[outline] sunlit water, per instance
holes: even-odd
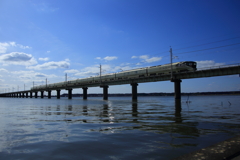
[[[58,99],[54,98],[50,99],[32,98],[0,98],[0,159],[52,159],[120,159],[171,159],[210,145],[237,135],[240,130],[240,96],[190,96],[191,103],[186,103],[187,97],[182,97],[181,110],[175,108],[174,97],[165,96],[161,97],[138,97],[138,102],[132,102],[131,97],[109,97],[109,101],[105,101],[100,97],[89,97],[87,101],[75,97],[71,100],[64,98]]]

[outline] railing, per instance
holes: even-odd
[[[197,68],[198,71],[203,70],[217,69],[220,68],[226,68],[233,67],[240,66],[240,63],[235,63],[237,64],[222,65],[218,66],[214,66],[201,68]]]

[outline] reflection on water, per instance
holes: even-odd
[[[19,157],[22,159],[31,159],[36,156],[42,159],[128,159],[143,159],[147,158],[158,159],[170,159],[223,140],[233,136],[239,133],[240,121],[239,96],[199,96],[197,97],[191,97],[191,103],[179,102],[174,102],[173,97],[139,97],[137,101],[131,101],[131,98],[125,97],[113,97],[106,101],[101,100],[100,98],[94,97],[84,101],[79,98],[70,100],[66,99],[22,99],[12,98],[10,102],[8,98],[0,99],[2,104],[0,107],[0,138],[1,142],[0,149],[0,159],[15,159]]]

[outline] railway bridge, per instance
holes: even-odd
[[[44,99],[44,92],[48,92],[48,98],[51,98],[51,92],[54,90],[58,91],[57,92],[57,98],[60,99],[60,94],[61,90],[67,90],[68,92],[68,99],[72,99],[72,90],[78,88],[82,88],[83,90],[83,99],[87,99],[87,91],[89,87],[99,87],[103,88],[103,99],[106,100],[108,99],[108,90],[109,86],[116,85],[130,84],[132,88],[132,98],[133,100],[137,100],[137,87],[139,83],[155,82],[164,81],[170,81],[174,83],[175,101],[177,101],[181,100],[181,83],[183,79],[202,78],[206,77],[210,77],[230,75],[240,74],[240,64],[231,64],[233,65],[228,65],[216,66],[207,68],[203,68],[199,69],[196,71],[187,72],[175,73],[171,76],[171,74],[159,75],[145,77],[141,77],[132,79],[126,79],[116,80],[105,82],[102,81],[97,83],[83,83],[80,84],[76,83],[70,84],[66,83],[66,84],[60,87],[55,87],[47,86],[47,84],[45,89],[35,89],[22,91],[3,93],[0,94],[0,97],[12,97],[25,98],[23,97],[29,98],[27,97],[34,98],[32,97],[38,98],[38,94],[40,91],[40,97]]]

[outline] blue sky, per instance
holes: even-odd
[[[66,72],[69,80],[98,75],[100,63],[105,73],[111,73],[134,68],[138,68],[169,63],[169,46],[173,47],[173,54],[178,57],[173,62],[189,60],[196,61],[199,68],[240,63],[240,1],[236,0],[229,1],[225,0],[146,0],[74,0],[70,1],[64,0],[1,0],[0,5],[0,92],[21,90],[28,89],[33,86],[33,80],[35,85],[45,84],[46,77],[49,83],[64,81]],[[238,75],[182,80],[182,92],[227,91],[240,90],[240,79]],[[159,82],[139,84],[137,92],[173,92],[173,83],[168,82]],[[109,86],[109,93],[131,93],[131,85]],[[87,89],[89,93],[101,93],[102,89],[97,87]],[[82,89],[74,89],[72,93],[82,93]]]

